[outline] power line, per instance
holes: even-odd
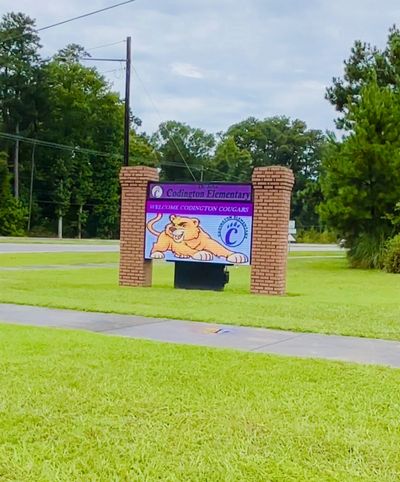
[[[181,151],[176,143],[174,138],[166,125],[164,125],[167,131],[170,138],[178,152],[180,156],[184,162],[184,165],[178,165],[178,163],[164,163],[164,165],[172,165],[178,167],[186,167],[195,181],[197,181],[191,169],[202,171],[207,171],[215,174],[222,175],[226,175],[226,173],[203,166],[189,166]],[[146,86],[140,76],[136,68],[133,66],[133,70],[135,73],[145,92],[157,113],[161,120],[161,115],[159,110]],[[242,181],[242,179],[237,176],[230,176],[238,181]],[[178,132],[178,136],[184,145],[184,141]]]
[[[194,180],[196,182],[197,180],[192,171],[190,167],[178,146],[176,143],[174,138],[166,125],[165,126],[165,127],[171,140],[173,143],[179,154],[186,166],[186,167]],[[138,78],[145,92],[153,106],[159,117],[161,120],[161,116],[158,108],[148,90],[134,66],[132,66],[133,70],[136,74],[137,78]],[[183,144],[184,144],[184,142],[180,135],[178,134]]]
[[[26,137],[19,135],[0,132],[0,137],[9,140],[19,140],[28,143],[36,145],[53,148],[61,150],[66,150],[70,152],[78,152],[86,154],[91,154],[104,157],[122,157],[118,155],[85,148],[81,148],[80,146],[72,146],[45,141],[39,139]]]
[[[44,147],[67,151],[71,153],[75,152],[78,153],[94,155],[104,157],[112,157],[121,160],[122,156],[118,154],[108,153],[103,152],[92,149],[83,148],[78,146],[71,146],[42,140],[35,138],[26,137],[19,135],[0,132],[0,138],[13,141],[18,140],[36,146],[42,146]],[[168,161],[161,161],[155,148],[151,146],[156,159],[161,167],[163,166],[188,168],[187,162],[183,163]],[[191,166],[191,169],[200,172],[203,170],[220,175],[227,175],[224,172],[210,168],[200,164]],[[242,180],[237,176],[231,176],[240,182]]]
[[[126,0],[126,1],[106,7],[78,16],[62,21],[43,27],[38,29],[38,31],[42,31],[74,21],[80,19],[85,18],[89,16],[95,15],[95,14],[110,10],[120,6],[134,2],[135,0]]]
[[[86,13],[75,17],[51,24],[34,30],[38,31],[37,32],[46,30],[68,23],[100,13],[106,11],[113,9],[117,7],[131,3],[137,0],[126,0],[126,1],[111,5],[107,7]],[[2,41],[1,43],[5,43],[12,40],[22,37],[28,34],[27,32],[19,35],[10,37]]]
[[[45,200],[38,200],[36,198],[34,202],[37,204],[48,204],[57,205],[61,203],[57,201]],[[84,206],[87,207],[93,207],[98,206],[103,204],[101,203],[85,203]],[[68,205],[71,206],[79,206],[82,204],[77,202],[68,201]]]
[[[125,67],[123,66],[117,69],[113,69],[105,71],[100,71],[98,72],[102,75],[110,73],[119,72],[121,72],[125,70]]]
[[[90,51],[99,49],[104,48],[111,46],[112,46],[127,42],[125,41],[127,40],[121,40],[116,42],[105,44],[85,49],[85,51]]]
[[[115,62],[125,62],[125,59],[109,58],[103,58],[85,57],[79,57],[79,60],[96,61],[103,61],[110,62],[108,61]]]

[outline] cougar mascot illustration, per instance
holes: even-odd
[[[161,259],[165,257],[165,252],[170,251],[178,258],[190,258],[203,261],[211,261],[215,256],[225,258],[229,263],[238,264],[247,262],[248,258],[243,254],[230,251],[218,242],[211,238],[200,226],[200,221],[195,218],[190,218],[172,215],[170,217],[170,222],[165,227],[164,231],[159,232],[154,229],[154,225],[162,218],[162,214],[158,214],[147,223],[147,228],[150,233],[157,237],[157,241],[154,244],[151,251],[151,257],[154,259]]]

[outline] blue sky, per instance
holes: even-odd
[[[334,109],[324,98],[325,87],[329,85],[333,76],[342,76],[343,62],[348,57],[355,38],[383,47],[385,43],[389,27],[395,23],[400,24],[400,2],[396,0],[246,0],[138,0],[131,4],[46,31],[42,32],[43,55],[51,55],[68,43],[79,43],[88,48],[121,41],[128,35],[132,36],[134,72],[132,82],[132,109],[143,121],[143,129],[152,133],[160,122],[170,119],[178,120],[211,132],[222,131],[232,124],[251,116],[262,118],[274,115],[283,115],[304,120],[310,128],[333,129]],[[35,18],[39,27],[112,4],[119,0],[93,0],[86,2],[75,0],[1,0],[0,12],[21,11]],[[118,63],[95,63],[117,90],[123,92],[124,72]],[[119,44],[90,51],[93,56],[124,57],[125,44]]]

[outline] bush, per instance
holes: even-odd
[[[364,233],[357,238],[353,243],[348,253],[348,257],[350,262],[351,267],[365,269],[377,268],[381,269],[383,266],[383,259],[385,247],[385,238],[382,236],[376,236]]]
[[[0,207],[0,236],[23,236],[25,232],[27,220],[27,211],[18,200],[11,197],[8,198],[5,204],[4,199]]]
[[[321,244],[331,244],[337,242],[337,238],[335,234],[329,231],[319,231],[313,228],[306,230],[299,230],[298,234],[296,238],[296,242],[301,243],[314,244],[312,243]]]
[[[385,246],[384,258],[383,265],[384,263],[384,268],[387,272],[394,273],[400,273],[400,233],[388,241]]]

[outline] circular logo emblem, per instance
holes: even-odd
[[[248,229],[246,224],[242,218],[230,216],[224,219],[221,223],[218,230],[218,234],[220,238],[225,245],[229,247],[235,247],[240,246],[243,242],[248,236]]]
[[[152,197],[156,198],[160,198],[163,194],[163,190],[161,186],[157,185],[152,187],[151,192]]]

